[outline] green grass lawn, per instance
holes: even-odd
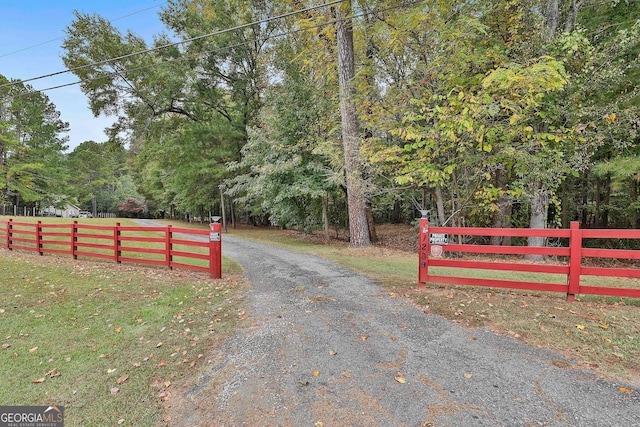
[[[0,250],[0,405],[64,405],[66,426],[116,425],[155,426],[163,416],[162,404],[177,390],[191,383],[208,365],[207,354],[237,328],[245,316],[242,303],[244,283],[237,263],[227,259],[223,264],[223,280],[209,280],[206,274],[92,260],[73,260],[70,256],[54,255],[39,256],[34,252]],[[92,220],[104,223],[112,220]]]

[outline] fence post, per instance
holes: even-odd
[[[222,224],[215,222],[210,224],[209,246],[210,264],[210,277],[213,279],[222,279],[221,256],[222,252],[221,247],[221,238]]]
[[[172,270],[172,249],[173,251],[172,242],[172,224],[168,224],[165,233],[165,251],[166,249],[165,257],[165,261],[169,270]]]
[[[72,258],[77,261],[77,253],[76,255],[77,247],[77,229],[78,221],[74,220],[72,225],[71,223],[71,250]]]
[[[36,226],[36,251],[37,249],[39,255],[43,255],[41,239],[42,235],[42,222],[38,219]]]
[[[13,219],[11,218],[10,218],[7,223],[6,234],[6,247],[10,250],[12,250],[12,242],[11,238],[12,234],[12,229],[13,225],[12,223]]]
[[[117,222],[114,228],[114,258],[115,262],[119,264],[121,263],[120,259],[121,255],[120,246],[120,240],[121,232],[119,228],[121,223]]]
[[[420,219],[419,255],[419,269],[418,288],[422,289],[426,288],[426,284],[429,280],[428,269],[429,238],[428,225],[428,219],[424,217]]]
[[[569,238],[570,250],[569,267],[568,284],[567,301],[575,301],[575,295],[580,293],[581,256],[582,246],[582,232],[578,221],[572,221],[570,228],[570,240]]]

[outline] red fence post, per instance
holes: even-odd
[[[575,301],[575,295],[580,293],[581,254],[582,250],[582,232],[578,221],[572,221],[570,227],[570,238],[569,240],[570,250],[568,284],[567,301]]]
[[[36,225],[36,237],[35,235],[36,241],[36,249],[39,255],[43,255],[41,239],[42,237],[42,222],[39,220]]]
[[[10,218],[7,223],[6,226],[6,247],[10,250],[12,250],[11,232],[12,228],[12,218]]]
[[[75,261],[77,258],[77,253],[76,255],[77,247],[77,229],[78,221],[74,220],[72,225],[71,223],[71,251],[72,257]]]
[[[429,279],[428,270],[429,237],[428,228],[428,218],[420,218],[419,256],[419,268],[418,289],[424,289]]]
[[[172,248],[173,250],[172,243],[172,229],[171,231],[172,224],[168,224],[165,233],[165,251],[166,249],[165,257],[165,261],[169,270],[172,270]]]
[[[210,224],[211,229],[209,237],[210,265],[210,277],[214,279],[222,279],[222,264],[221,257],[222,253],[221,246],[221,238],[222,224],[216,222]]]
[[[121,263],[120,256],[121,258],[120,241],[121,232],[119,228],[121,223],[117,222],[114,228],[114,259],[116,263],[120,264]]]

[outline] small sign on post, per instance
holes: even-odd
[[[430,233],[429,236],[429,244],[432,245],[448,245],[448,234],[444,233]]]

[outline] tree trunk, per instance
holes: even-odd
[[[553,39],[559,24],[560,16],[560,12],[558,2],[558,0],[547,0],[546,5],[544,12],[545,21],[545,39],[548,43]]]
[[[338,72],[340,91],[340,105],[344,154],[344,162],[349,220],[350,242],[350,247],[366,247],[371,245],[367,218],[365,185],[362,174],[359,129],[354,97],[355,93],[353,82],[355,74],[355,66],[352,23],[350,18],[343,19],[351,15],[351,6],[350,1],[345,1],[337,9],[337,20]]]
[[[531,211],[530,216],[530,229],[545,229],[546,225],[548,204],[549,197],[548,192],[541,187],[540,183],[535,183],[530,198]],[[544,247],[545,242],[545,238],[540,236],[530,236],[528,239],[528,247]],[[544,256],[535,254],[537,255],[527,255],[526,259],[537,261],[543,261]]]
[[[498,210],[493,215],[491,225],[492,228],[504,228],[506,220],[506,209],[510,202],[509,198],[502,194],[498,197],[497,204]],[[499,167],[496,171],[495,179],[496,187],[499,191],[504,190],[505,184],[506,186],[507,176],[504,167]],[[491,236],[490,243],[492,245],[501,245],[503,242],[503,236]]]
[[[561,220],[562,228],[570,228],[570,219],[569,212],[570,206],[569,193],[571,185],[570,184],[570,180],[573,182],[570,177],[566,177],[563,181],[562,185],[562,189],[561,208],[562,209],[561,216]]]
[[[438,219],[438,226],[443,226],[446,220],[445,215],[444,205],[444,201],[442,193],[442,187],[439,185],[436,187],[434,192],[436,197],[436,203]]]
[[[638,182],[633,178],[630,185],[631,191],[631,198],[632,202],[631,204],[632,208],[631,215],[631,228],[636,229],[638,228],[638,209],[634,206],[637,206],[638,200]]]
[[[323,196],[322,199],[322,214],[323,230],[325,238],[328,239],[330,238],[330,229],[328,207],[328,196]]]
[[[595,216],[594,225],[595,228],[602,228],[600,220],[601,218],[601,180],[596,176],[595,197],[595,207],[594,218]]]
[[[227,225],[226,210],[224,196],[224,191],[222,186],[219,186],[221,203],[221,205],[222,227],[224,232],[227,232]]]
[[[374,219],[372,211],[372,206],[370,201],[367,201],[366,205],[367,219],[369,233],[371,242],[377,242],[378,240],[377,234],[376,232]]]
[[[505,207],[504,213],[503,224],[503,228],[511,228],[512,224],[511,218],[512,220],[513,204],[509,202]],[[512,246],[512,236],[504,236],[502,239],[502,246]]]
[[[235,205],[234,201],[232,197],[230,197],[229,200],[229,206],[230,214],[231,218],[232,228],[236,229],[236,220],[235,209]]]
[[[611,192],[611,176],[607,175],[605,179],[604,194],[603,201],[602,214],[602,218],[601,227],[605,229],[609,227],[610,198]]]

